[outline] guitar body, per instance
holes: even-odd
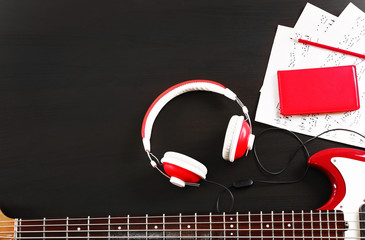
[[[365,152],[360,150],[344,148],[335,148],[333,149],[327,149],[319,152],[311,156],[307,163],[312,167],[316,168],[324,172],[330,179],[332,186],[332,194],[328,202],[319,209],[322,210],[341,210],[344,214],[344,219],[349,228],[345,233],[345,238],[351,239],[360,237],[359,213],[362,206],[365,202],[365,192],[363,189],[363,185],[365,182]]]
[[[15,223],[15,219],[8,218],[8,217],[4,215],[2,211],[0,209],[0,238],[1,240],[6,239],[13,239],[14,237]]]
[[[321,151],[313,155],[308,161],[309,166],[323,171],[329,178],[332,184],[333,191],[329,201],[323,206],[315,211],[257,213],[239,214],[240,213],[193,215],[177,215],[145,216],[133,217],[128,215],[120,217],[78,218],[25,220],[8,218],[0,210],[0,240],[11,239],[17,240],[28,239],[40,240],[53,239],[148,239],[233,239],[248,239],[252,240],[273,239],[279,240],[304,239],[339,240],[364,239],[364,210],[365,192],[362,185],[365,181],[365,151],[342,148],[334,148]]]

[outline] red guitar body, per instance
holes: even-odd
[[[349,230],[345,232],[345,238],[358,238],[360,237],[358,229],[360,228],[359,223],[359,209],[365,202],[365,192],[362,185],[365,183],[365,151],[345,148],[335,148],[333,149],[327,149],[319,152],[310,157],[308,163],[311,167],[319,169],[327,175],[331,182],[332,186],[332,194],[328,202],[319,209],[322,210],[339,210],[343,211],[345,219],[348,225]]]

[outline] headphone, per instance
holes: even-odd
[[[176,97],[186,92],[199,91],[205,91],[217,93],[223,95],[232,100],[237,102],[243,112],[243,116],[233,115],[230,120],[226,132],[223,146],[222,155],[223,159],[232,162],[246,154],[252,149],[255,136],[252,133],[252,128],[250,118],[248,114],[248,110],[239,99],[234,92],[219,83],[208,80],[190,80],[174,85],[166,90],[156,98],[149,108],[145,115],[142,125],[141,133],[144,148],[150,161],[151,165],[167,178],[169,178],[171,183],[182,188],[186,185],[197,186],[200,179],[206,179],[207,169],[202,163],[192,158],[180,153],[169,151],[165,153],[161,161],[151,152],[151,142],[150,142],[153,124],[158,114],[167,103]],[[163,164],[164,172],[157,166]]]

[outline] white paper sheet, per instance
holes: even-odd
[[[269,61],[261,91],[265,88],[266,82],[271,82],[276,80],[276,73],[278,69],[283,70],[296,68],[298,62],[302,62],[313,48],[303,44],[299,44],[289,38],[303,38],[307,40],[316,41],[319,35],[328,31],[336,21],[337,17],[309,3],[307,3],[293,30],[285,29],[282,28],[289,28],[279,25],[274,41]],[[269,88],[272,88],[272,83],[270,83]]]
[[[365,70],[365,63],[357,58],[348,56],[311,46],[306,45],[292,41],[290,38],[302,38],[334,46],[349,46],[345,49],[365,49],[363,42],[365,43],[365,20],[364,13],[352,4],[348,5],[339,18],[337,18],[310,4],[307,4],[294,29],[282,26],[278,26],[277,32],[274,41],[260,97],[255,120],[270,125],[313,136],[329,129],[338,128],[343,128],[355,130],[365,135],[365,123],[363,110],[343,113],[317,114],[290,116],[284,116],[280,114],[280,108],[277,81],[277,70],[298,69],[311,67],[332,66],[353,64],[357,64],[358,74],[360,80]],[[361,147],[365,147],[365,140],[352,134],[341,132],[336,132],[322,136],[325,138]],[[364,106],[364,101],[365,91],[360,90],[361,94],[362,99],[360,104]],[[363,89],[363,84],[359,79],[360,89]]]
[[[334,23],[337,18],[337,17],[313,5],[309,3],[307,3],[302,13],[298,19],[294,27],[294,29],[301,32],[314,33],[325,33]]]

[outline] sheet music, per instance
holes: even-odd
[[[261,91],[265,88],[266,82],[269,82],[269,88],[273,88],[272,83],[276,78],[276,72],[279,68],[281,70],[294,69],[297,62],[302,62],[313,48],[303,44],[299,44],[289,38],[302,38],[308,40],[315,41],[319,39],[313,39],[309,36],[315,37],[322,33],[326,32],[333,25],[337,18],[337,17],[309,3],[307,3],[294,28],[296,30],[288,30],[290,28],[279,25],[274,41],[269,61]],[[303,33],[307,33],[305,37]],[[282,28],[289,28],[285,30]],[[291,32],[289,36],[289,31]]]
[[[321,36],[321,43],[335,47],[356,52],[364,52],[365,40],[365,13],[355,6],[354,4],[350,3],[344,10],[339,17],[337,22],[335,22],[327,32]],[[307,61],[303,63],[303,66],[310,67],[326,67],[344,65],[355,65],[360,64],[364,60],[356,57],[322,49],[316,47],[311,53]]]
[[[333,25],[337,18],[337,17],[313,5],[309,3],[307,3],[302,13],[298,19],[294,27],[297,31],[311,33],[313,34],[318,33],[324,33]]]
[[[350,3],[339,17],[339,19],[328,32],[321,37],[321,43],[360,53],[365,53],[365,13],[355,6],[354,4]],[[345,65],[356,65],[360,100],[360,106],[364,106],[365,102],[365,89],[364,80],[361,80],[365,72],[365,63],[363,59],[331,51],[326,51],[317,47],[310,54],[306,60],[302,63],[303,67],[309,68],[310,67],[327,67]],[[365,108],[360,108],[359,110],[345,113],[341,117],[345,123],[345,126],[355,130],[358,129],[364,129],[365,119]]]
[[[360,106],[364,106],[365,87],[361,80],[361,77],[365,71],[365,62],[355,57],[337,53],[292,41],[290,38],[301,38],[347,49],[354,51],[358,49],[365,49],[365,40],[363,36],[365,33],[365,14],[353,4],[348,5],[339,18],[337,18],[308,3],[294,28],[279,26],[276,33],[260,97],[255,120],[264,123],[274,126],[309,135],[314,136],[326,130],[336,128],[343,128],[355,130],[365,135],[364,120],[365,114],[362,109],[357,111],[342,113],[297,115],[293,116],[284,116],[280,114],[280,109],[277,80],[277,70],[297,69],[315,67],[346,65],[355,64],[357,67],[361,100]],[[335,132],[337,133],[326,134],[324,138],[357,146],[365,147],[364,140],[356,136],[347,133]]]

